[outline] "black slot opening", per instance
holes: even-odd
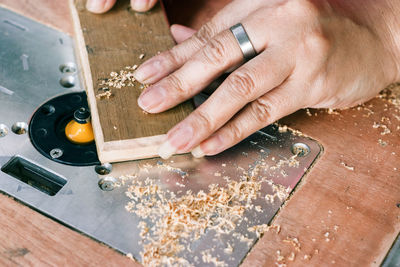
[[[17,179],[33,187],[34,188],[51,196],[53,196],[58,193],[65,184],[66,184],[67,180],[61,176],[42,167],[26,159],[19,156],[13,156],[1,169],[1,171],[12,176]]]

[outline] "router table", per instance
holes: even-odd
[[[266,136],[284,148],[288,143],[279,143],[280,138],[293,142],[292,150],[301,143],[311,150],[309,157],[300,162],[302,169],[301,174],[287,171],[289,176],[297,178],[287,184],[292,190],[290,195],[275,206],[274,212],[265,216],[264,221],[280,226],[280,231],[266,231],[259,239],[255,238],[249,250],[240,248],[237,254],[244,254],[232,261],[232,265],[249,266],[272,266],[277,263],[277,256],[282,255],[286,258],[285,264],[292,266],[310,265],[315,266],[335,265],[340,266],[399,266],[399,237],[400,230],[400,99],[400,85],[392,85],[389,92],[397,92],[397,103],[394,96],[381,95],[361,106],[342,111],[302,110],[281,120],[280,124],[302,132],[304,137],[289,133],[280,135],[274,127],[265,130],[243,144],[245,152],[241,152],[243,157],[250,157],[254,151],[250,148],[257,143],[261,145]],[[120,240],[115,241],[114,232],[103,221],[95,230],[66,219],[67,211],[53,209],[63,196],[73,192],[61,188],[66,184],[62,177],[57,186],[43,189],[49,196],[56,195],[53,202],[47,204],[33,203],[31,199],[22,197],[0,182],[1,190],[6,192],[0,196],[0,265],[8,266],[25,265],[52,265],[93,266],[97,265],[124,266],[141,266],[127,256],[131,244],[125,244]],[[34,3],[17,0],[0,0],[0,6],[47,25],[73,36],[73,29],[67,1],[38,0]],[[197,29],[230,0],[209,1],[178,1],[168,0],[164,2],[169,22],[183,24]],[[112,185],[108,177],[100,176],[101,195],[96,181],[80,180],[83,189],[72,188],[75,192],[87,190],[88,195],[105,196]],[[6,139],[15,137],[4,136],[0,141],[0,163],[4,172],[18,164],[27,164],[23,156],[13,161],[2,157],[2,147],[7,147]],[[232,149],[218,159],[233,158],[236,152]],[[1,86],[0,93],[7,97],[14,94]],[[16,133],[15,127],[27,132],[27,125],[18,124],[11,130]],[[0,135],[5,131],[1,127],[6,115],[0,113]],[[53,160],[59,157],[59,151],[53,150],[51,156]],[[25,69],[28,56],[20,58]],[[96,227],[96,217],[92,217],[90,225]],[[10,23],[5,19],[0,17],[0,23]],[[162,165],[159,160],[153,159],[154,164]],[[117,200],[118,189],[112,192]],[[85,198],[89,204],[96,199]],[[40,202],[50,198],[45,197],[36,200]],[[67,89],[69,85],[67,79],[66,84],[60,83]],[[274,132],[280,137],[274,141]],[[182,161],[191,160],[182,155]],[[57,169],[58,163],[49,163]],[[13,27],[23,27],[16,23]],[[79,92],[69,92],[79,96]],[[103,220],[99,213],[98,221]],[[124,171],[123,165],[118,171]],[[383,132],[387,127],[390,132]]]

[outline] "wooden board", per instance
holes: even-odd
[[[281,233],[267,232],[254,247],[244,262],[243,266],[273,266],[277,261],[277,250],[286,258],[286,264],[297,266],[379,266],[383,260],[400,231],[400,148],[400,109],[381,99],[374,99],[359,109],[355,108],[330,115],[325,111],[311,111],[311,117],[302,111],[286,118],[282,122],[318,140],[324,146],[324,152],[310,173],[306,176],[276,217],[273,223],[281,226]],[[297,237],[302,247],[299,252],[291,245],[283,240]],[[391,132],[383,135],[383,127],[375,128],[377,124],[387,125]],[[296,256],[293,262],[288,260],[291,252]]]
[[[284,256],[296,253],[294,261],[287,261],[287,266],[378,266],[385,256],[400,229],[400,209],[395,206],[399,203],[400,181],[400,136],[396,128],[400,123],[394,115],[398,116],[399,110],[383,100],[375,99],[359,110],[353,109],[333,114],[311,111],[311,118],[304,110],[286,118],[283,122],[318,140],[324,147],[323,155],[297,188],[287,203],[276,216],[274,223],[281,225],[281,233],[268,232],[259,241],[244,261],[243,266],[274,266],[279,249]],[[0,241],[0,265],[14,266],[21,265],[61,265],[80,266],[101,265],[120,266],[137,265],[124,256],[86,237],[67,228],[5,196],[0,194],[0,215]],[[17,11],[35,10],[25,15],[35,17],[52,18],[50,14],[42,14],[50,11],[53,7],[52,0],[39,0],[32,3],[19,0],[0,0],[0,3],[12,4]],[[187,25],[197,27],[209,10],[198,5]],[[380,122],[384,116],[390,119],[391,134],[381,135],[382,129],[373,127],[374,122]],[[284,241],[288,237],[297,237],[301,245],[300,251],[294,250],[292,245]],[[70,26],[70,22],[60,15],[58,24]],[[174,9],[174,14],[179,15],[180,6],[167,6],[167,10]],[[379,138],[388,143],[384,147],[378,143]],[[353,172],[341,164],[342,162],[354,168]],[[62,0],[57,8],[66,8]],[[329,231],[328,242],[324,236]],[[310,259],[304,259],[305,255],[310,255]],[[184,21],[178,17],[175,21]],[[40,8],[27,7],[31,5]]]
[[[160,3],[151,12],[139,13],[132,11],[129,5],[129,1],[118,1],[116,5],[111,11],[101,15],[93,14],[85,10],[85,0],[77,0],[72,2],[72,16],[74,21],[78,50],[83,68],[84,80],[92,116],[92,121],[99,158],[101,162],[110,162],[123,161],[157,156],[157,149],[164,139],[167,131],[184,118],[194,109],[191,100],[160,114],[146,114],[137,104],[137,99],[144,88],[136,81],[133,85],[120,88],[108,87],[113,95],[108,99],[100,99],[95,96],[103,92],[99,89],[106,87],[101,82],[110,77],[111,72],[119,72],[127,66],[139,65],[146,59],[173,46],[174,42],[171,36],[164,12]]]

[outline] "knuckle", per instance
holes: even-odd
[[[232,74],[228,80],[228,83],[231,88],[232,92],[238,96],[238,97],[247,99],[251,99],[254,93],[255,89],[255,80],[249,72],[245,71],[237,71]]]
[[[216,32],[215,27],[211,22],[209,22],[205,24],[195,33],[194,37],[199,41],[199,42],[201,46],[203,46],[214,36]]]
[[[270,100],[268,101],[260,98],[255,100],[255,101],[251,103],[251,109],[253,116],[253,117],[256,121],[256,122],[260,123],[264,125],[269,123],[271,119],[271,107],[276,107],[277,103],[273,103],[275,102]]]
[[[321,54],[325,54],[329,52],[331,48],[331,43],[328,37],[320,30],[316,30],[306,38],[306,47],[307,47],[309,51],[315,52],[319,51]]]
[[[205,58],[208,64],[209,63],[215,65],[225,65],[227,59],[226,54],[226,48],[222,42],[220,40],[213,38],[208,43],[204,48],[202,54]]]
[[[182,64],[183,61],[184,63],[184,58],[180,56],[180,54],[178,50],[177,52],[176,45],[175,47],[160,54],[160,55],[168,64],[169,65],[174,66],[178,66]]]
[[[244,137],[243,128],[239,125],[235,123],[231,123],[228,127],[228,131],[227,131],[229,136],[228,139],[230,139],[231,142],[234,142],[238,140],[242,140]]]
[[[212,118],[206,113],[202,111],[197,109],[195,112],[196,119],[196,123],[200,130],[201,129],[209,130],[213,130],[215,129],[215,125],[213,122]]]
[[[172,87],[177,94],[179,96],[184,97],[188,94],[189,90],[190,89],[186,87],[188,86],[183,82],[181,78],[179,78],[174,72],[167,77],[167,81],[168,85]]]

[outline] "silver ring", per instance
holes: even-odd
[[[230,28],[230,30],[234,36],[237,41],[242,52],[245,60],[249,60],[255,56],[256,56],[256,52],[244,28],[242,24],[238,23]]]

